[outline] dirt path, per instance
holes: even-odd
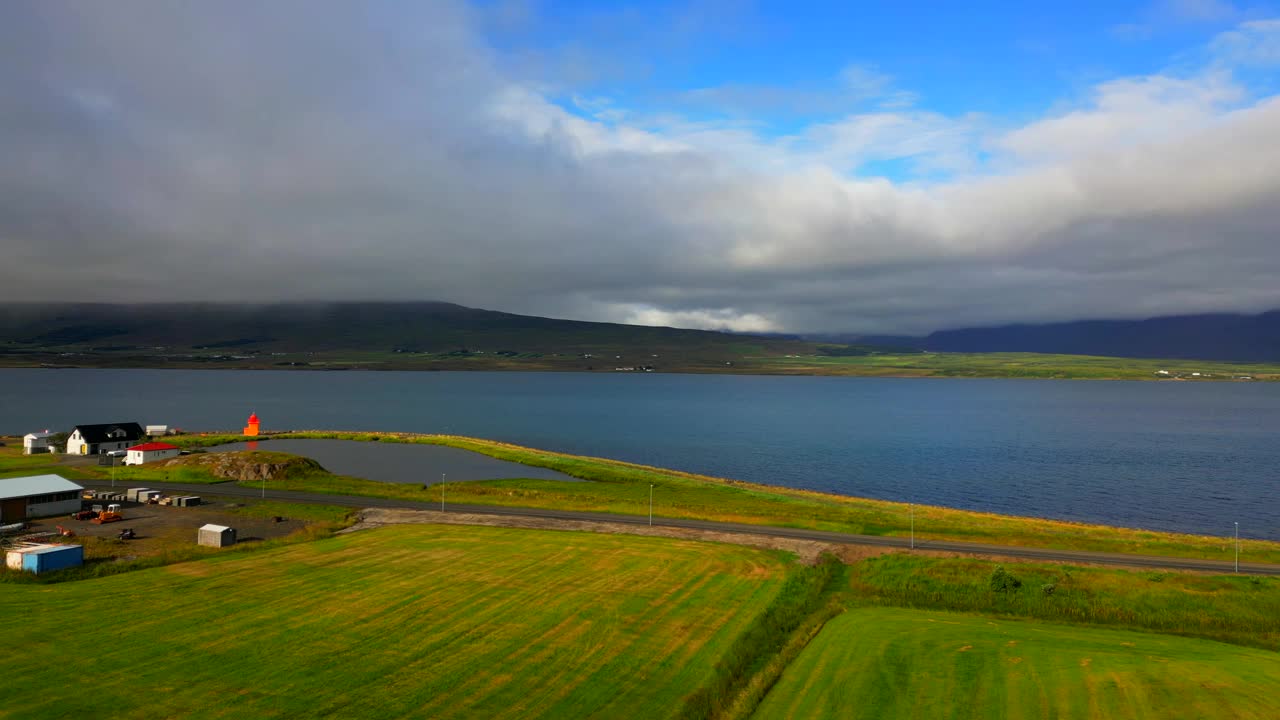
[[[477,525],[531,529],[557,530],[664,537],[701,541],[719,542],[792,552],[804,563],[813,564],[822,553],[831,553],[847,563],[899,550],[894,549],[795,539],[753,534],[718,532],[710,530],[591,521],[538,518],[488,514],[381,508],[367,508],[361,511],[359,523],[339,532],[345,533],[397,524],[438,524]]]

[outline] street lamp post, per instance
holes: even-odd
[[[653,524],[653,502],[654,484],[651,483],[650,488],[649,518],[649,525],[652,526]]]
[[[1239,525],[1238,521],[1234,521],[1235,530],[1234,534],[1235,554],[1235,567],[1234,569],[1235,573],[1239,573]]]

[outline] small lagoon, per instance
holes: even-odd
[[[434,485],[443,479],[448,482],[520,478],[581,482],[581,480],[553,470],[500,460],[467,450],[436,445],[324,439],[272,439],[222,445],[209,448],[210,452],[257,450],[288,453],[313,459],[335,474],[385,482]]]

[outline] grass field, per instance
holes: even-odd
[[[974,615],[885,608],[865,608],[848,611],[829,622],[781,678],[752,717],[764,720],[779,718],[1035,718],[1255,718],[1265,720],[1280,717],[1280,654],[1205,641],[1141,633],[988,618]]]
[[[790,573],[781,554],[667,539],[449,526],[396,526],[240,556],[232,554],[114,577],[48,586],[8,586],[0,594],[0,617],[21,619],[6,625],[6,646],[22,650],[0,656],[5,691],[0,717],[446,717],[663,717],[675,715],[688,695],[710,679],[716,662],[778,593]]]

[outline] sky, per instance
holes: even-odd
[[[1043,3],[673,1],[429,0],[414,3],[365,1],[2,0],[0,24],[0,301],[123,302],[350,300],[431,300],[550,317],[758,332],[924,333],[962,326],[1280,309],[1280,3],[1215,0]]]

